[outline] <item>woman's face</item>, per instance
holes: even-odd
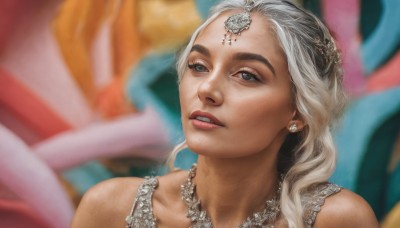
[[[204,155],[222,158],[236,158],[250,155],[266,151],[278,151],[285,138],[288,131],[286,129],[295,113],[291,95],[291,84],[286,61],[277,41],[273,34],[268,21],[258,14],[253,13],[250,28],[242,33],[231,46],[227,42],[223,45],[221,41],[225,33],[224,22],[233,13],[229,12],[221,15],[199,34],[188,57],[187,67],[180,84],[180,97],[183,128],[188,146],[192,151]]]

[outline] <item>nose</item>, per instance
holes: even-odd
[[[198,88],[197,93],[199,98],[203,103],[207,105],[218,106],[222,104],[223,100],[222,86],[219,77],[214,75],[210,75],[207,77],[205,77],[203,82],[201,82]]]

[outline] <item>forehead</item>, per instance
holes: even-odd
[[[248,52],[262,55],[270,60],[273,64],[286,66],[286,59],[281,48],[274,32],[268,19],[256,12],[252,12],[251,15],[252,21],[249,29],[242,32],[240,36],[238,36],[236,41],[233,41],[236,35],[232,35],[232,45],[230,45],[226,42],[222,44],[222,40],[226,32],[224,26],[224,22],[230,16],[242,11],[229,11],[220,15],[203,30],[198,36],[195,41],[195,44],[200,44],[206,47],[213,52]]]

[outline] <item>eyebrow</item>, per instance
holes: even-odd
[[[192,45],[194,46],[192,47],[190,52],[191,52],[195,51],[200,53],[208,57],[212,56],[211,55],[208,49],[205,47],[201,45],[197,44],[194,44],[196,45]]]
[[[234,55],[233,59],[236,60],[255,60],[260,62],[267,66],[272,72],[274,75],[275,77],[276,75],[276,73],[274,68],[271,63],[267,59],[260,55],[252,53],[238,53]]]
[[[276,72],[272,64],[267,59],[262,56],[258,54],[250,53],[236,53],[233,58],[233,60],[253,60],[258,61],[262,63],[268,67],[270,69],[274,76],[276,76]],[[208,57],[212,56],[211,55],[209,50],[205,47],[201,45],[197,44],[195,44],[191,49],[190,53],[191,52],[195,51],[200,53]]]

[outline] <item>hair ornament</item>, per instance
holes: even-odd
[[[316,48],[319,53],[325,58],[326,63],[332,63],[337,64],[341,63],[341,59],[340,54],[337,50],[336,46],[333,40],[334,39],[329,39],[327,38],[323,39],[323,41],[322,42],[320,38],[316,38],[315,41]]]
[[[224,23],[225,27],[224,25],[226,31],[222,40],[222,44],[226,43],[227,41],[230,46],[232,43],[232,36],[234,35],[233,41],[237,41],[237,36],[240,36],[242,31],[249,29],[252,20],[250,16],[250,13],[254,6],[254,1],[252,0],[245,0],[244,11],[240,13],[229,16],[225,22]]]

